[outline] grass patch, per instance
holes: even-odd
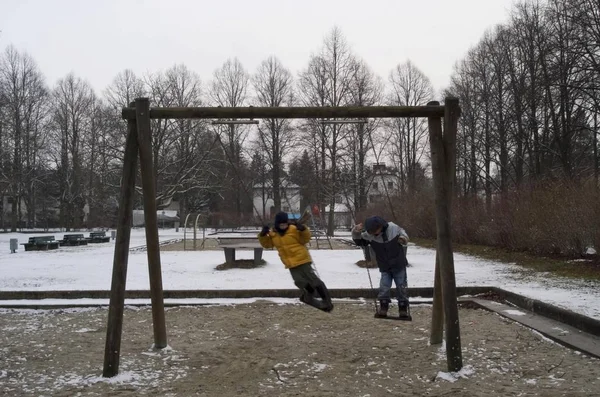
[[[516,252],[501,248],[477,245],[465,244],[453,244],[453,248],[455,252],[479,257],[484,259],[510,263],[520,266],[524,272],[547,272],[558,276],[576,279],[580,279],[600,281],[600,259],[597,255],[586,259],[557,257],[551,257],[535,255],[527,252]],[[435,240],[416,238],[412,240],[416,245],[427,248],[436,248]]]
[[[255,264],[254,259],[239,259],[241,260],[236,260],[232,263],[223,263],[215,267],[216,270],[225,270],[237,268],[238,269],[250,269],[262,267],[266,265],[266,261],[263,259],[261,260],[259,265]]]

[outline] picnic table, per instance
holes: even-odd
[[[105,243],[110,241],[110,237],[106,236],[106,232],[102,231],[100,232],[90,232],[90,235],[86,240],[91,243]]]
[[[226,263],[233,264],[236,259],[236,250],[254,250],[254,264],[258,266],[261,265],[262,259],[263,248],[254,236],[253,238],[243,237],[230,237],[217,239],[219,245],[224,251]]]
[[[63,240],[59,240],[60,247],[61,246],[72,246],[87,245],[88,243],[87,239],[85,238],[83,234],[65,234],[63,238]]]
[[[54,236],[39,236],[35,237],[30,237],[27,243],[21,243],[24,247],[25,251],[47,250],[58,249],[59,247],[59,241],[56,241]]]

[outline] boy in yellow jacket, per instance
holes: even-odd
[[[304,224],[290,224],[287,213],[280,212],[276,214],[274,227],[272,231],[268,226],[264,226],[258,237],[261,246],[265,248],[277,248],[280,257],[284,265],[290,272],[295,284],[302,292],[300,300],[305,303],[330,313],[333,308],[333,306],[330,296],[326,287],[322,280],[316,275],[312,267],[312,260],[306,245],[310,241],[311,235],[310,231]],[[322,300],[315,299],[314,294],[316,291]]]

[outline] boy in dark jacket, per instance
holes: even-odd
[[[261,246],[265,248],[277,248],[280,257],[284,265],[290,272],[295,284],[302,292],[301,301],[305,303],[325,311],[329,312],[334,308],[328,291],[324,283],[315,273],[312,267],[312,259],[306,245],[310,241],[311,235],[310,231],[304,224],[290,224],[287,213],[281,212],[276,214],[274,227],[272,231],[268,226],[264,226],[258,237]],[[315,291],[322,299],[317,301],[314,296]]]
[[[404,248],[408,241],[408,236],[404,229],[392,222],[387,222],[379,216],[374,216],[366,219],[364,229],[362,224],[357,224],[352,231],[352,239],[358,246],[365,247],[369,246],[374,254],[381,276],[378,298],[380,305],[374,317],[386,317],[390,302],[390,292],[392,285],[392,281],[395,283],[399,308],[399,318],[404,319],[410,319],[408,295],[406,291],[407,283],[406,267],[408,265]]]

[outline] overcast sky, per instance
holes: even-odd
[[[183,63],[198,73],[204,82],[210,79],[214,71],[229,57],[238,57],[251,74],[263,59],[271,55],[277,56],[295,75],[305,67],[311,54],[319,49],[326,34],[336,25],[341,29],[355,53],[367,61],[374,71],[386,79],[393,66],[410,59],[429,77],[438,91],[447,85],[454,65],[488,28],[507,20],[512,0],[239,0],[18,0],[0,0],[0,50],[11,44],[32,55],[51,84],[71,71],[88,80],[100,94],[119,71],[129,68],[138,74],[165,69],[177,63]]]

